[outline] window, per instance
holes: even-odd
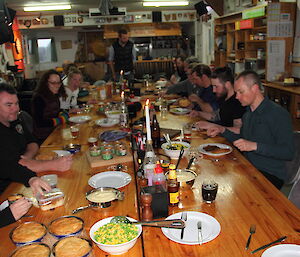
[[[39,62],[42,63],[47,63],[52,61],[52,50],[51,41],[53,41],[49,38],[45,39],[37,39],[38,50]]]

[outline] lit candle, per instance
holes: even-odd
[[[150,119],[149,106],[149,99],[146,100],[145,109],[146,125],[147,141],[152,140],[151,137]]]
[[[125,99],[124,95],[124,91],[122,91],[121,94],[121,99],[123,103]]]

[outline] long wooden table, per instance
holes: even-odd
[[[250,224],[256,224],[256,232],[253,236],[250,248],[251,250],[285,235],[289,237],[284,243],[300,244],[300,211],[279,191],[260,174],[235,148],[233,153],[223,157],[219,157],[217,162],[212,158],[204,157],[195,168],[200,180],[212,178],[219,184],[219,188],[216,201],[211,204],[207,204],[202,201],[200,188],[180,190],[180,203],[178,207],[169,207],[169,215],[183,211],[199,211],[215,217],[221,225],[221,234],[215,239],[202,245],[185,245],[174,242],[165,237],[159,228],[143,227],[143,233],[134,247],[127,253],[120,256],[146,257],[159,256],[204,256],[208,257],[261,256],[262,251],[252,255],[249,250],[245,251],[245,246],[249,233]],[[62,137],[62,128],[58,127],[43,144],[40,151],[45,152],[55,149],[62,149],[62,146],[71,141],[82,145],[82,152],[74,155],[74,163],[70,171],[58,173],[59,179],[58,185],[65,193],[65,205],[54,210],[44,211],[34,207],[30,208],[29,215],[35,216],[31,218],[23,218],[16,223],[0,229],[1,238],[0,247],[0,256],[7,256],[16,248],[9,238],[9,232],[17,225],[25,221],[34,220],[48,225],[51,220],[64,215],[70,215],[72,210],[80,206],[86,205],[85,193],[92,188],[86,182],[95,173],[107,170],[106,168],[91,169],[84,153],[87,149],[87,137],[98,135],[104,128],[97,127],[92,123],[81,124],[79,139],[66,141]],[[139,219],[140,215],[139,210],[138,184],[135,178],[133,162],[128,162],[128,172],[132,177],[132,182],[121,190],[125,192],[125,200],[114,202],[111,207],[97,210],[89,209],[75,214],[85,220],[85,232],[87,236],[91,226],[97,221],[110,216],[119,215],[124,215]],[[218,137],[211,139],[206,139],[196,132],[192,134],[192,146],[197,147],[201,143],[216,142],[226,143],[224,138]],[[0,201],[6,200],[8,195],[21,191],[23,186],[13,182],[0,197]],[[94,245],[92,256],[109,256]],[[86,115],[91,115],[93,119],[102,118],[96,112]],[[174,127],[174,116],[170,113],[170,122],[170,126]],[[179,167],[186,167],[188,159],[183,159]],[[181,116],[176,116],[179,120]]]

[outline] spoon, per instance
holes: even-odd
[[[184,146],[181,146],[179,157],[177,162],[175,170],[177,169],[182,158],[184,153]]]
[[[176,228],[181,229],[185,227],[185,223],[183,220],[179,219],[166,220],[152,221],[141,221],[131,222],[127,217],[123,216],[117,216],[113,218],[112,218],[110,222],[111,223],[118,223],[135,224],[139,224],[145,226],[159,227]]]
[[[164,138],[165,138],[167,143],[168,143],[169,147],[170,150],[174,150],[174,146],[173,148],[172,143],[170,139],[169,134],[165,135],[167,134],[163,134]]]

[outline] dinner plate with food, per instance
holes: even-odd
[[[170,113],[176,114],[179,115],[183,115],[188,114],[191,110],[186,108],[176,107],[177,108],[172,108],[170,109]]]
[[[219,143],[206,143],[208,144],[203,144],[198,147],[198,149],[200,153],[212,156],[222,156],[228,154],[232,152],[232,147],[228,145]]]

